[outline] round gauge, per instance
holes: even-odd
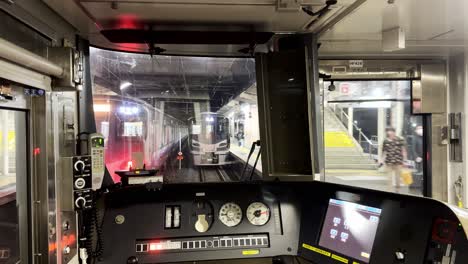
[[[248,221],[252,224],[257,226],[261,226],[266,224],[269,220],[270,216],[270,210],[266,204],[259,202],[254,202],[248,206],[246,213]]]
[[[219,215],[219,220],[225,225],[229,227],[232,227],[237,225],[241,222],[242,218],[242,211],[239,205],[238,205],[234,203],[226,203],[220,208]]]

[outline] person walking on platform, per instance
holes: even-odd
[[[388,127],[386,130],[386,138],[383,143],[382,148],[382,156],[381,160],[385,165],[389,175],[389,183],[390,187],[400,188],[400,178],[404,164],[404,162],[407,158],[406,141],[402,138],[397,136],[394,128]]]

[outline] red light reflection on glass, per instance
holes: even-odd
[[[133,168],[133,161],[128,161],[127,167],[128,165],[128,170],[132,170]]]

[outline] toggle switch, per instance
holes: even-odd
[[[168,207],[170,206],[166,207],[165,212],[165,228],[167,228],[165,229],[172,228],[172,207]]]
[[[169,206],[166,206],[165,209],[165,222],[164,227],[167,229],[180,228],[181,212],[181,208],[179,205],[171,206],[173,205]]]
[[[180,219],[181,215],[180,208],[179,206],[175,206],[173,212],[173,227],[175,228],[179,228],[180,226]]]

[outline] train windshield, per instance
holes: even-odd
[[[189,135],[191,139],[206,144],[212,144],[223,140],[227,141],[230,137],[229,132],[229,119],[223,116],[211,113],[206,113],[201,116],[198,120],[194,118],[191,122],[189,129]]]
[[[249,156],[253,143],[260,140],[259,131],[255,62],[253,58],[222,58],[149,55],[118,52],[91,48],[91,63],[93,90],[93,106],[97,132],[104,134],[106,151],[105,159],[107,168],[115,182],[122,181],[115,171],[139,168],[155,169],[165,183],[196,182],[214,182],[237,181],[249,179],[261,179],[261,163],[260,152],[257,147]]]

